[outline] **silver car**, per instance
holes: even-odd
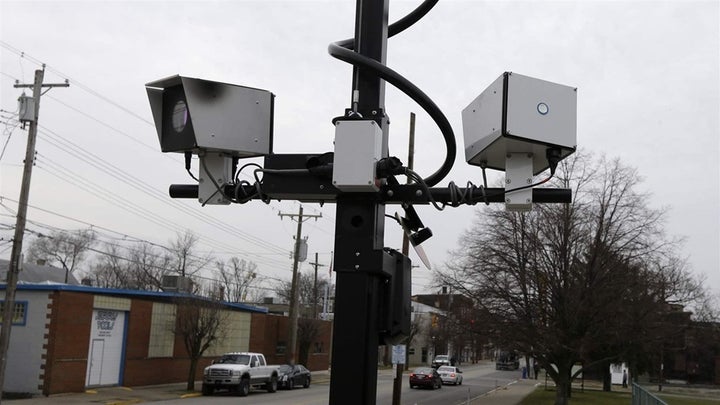
[[[463,380],[462,371],[458,367],[450,366],[440,366],[437,370],[441,377],[443,384],[461,385]]]

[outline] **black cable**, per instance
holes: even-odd
[[[456,154],[456,146],[454,132],[448,120],[434,102],[420,89],[401,75],[384,65],[372,59],[354,52],[354,40],[350,39],[329,44],[328,51],[331,56],[358,67],[363,67],[375,71],[379,77],[402,91],[422,107],[436,123],[440,129],[446,144],[447,151],[445,160],[440,168],[424,180],[427,185],[433,186],[440,182],[449,172],[454,162]],[[403,31],[421,18],[436,4],[438,0],[426,0],[412,12],[397,22],[388,27],[388,37]]]
[[[192,152],[186,151],[184,154],[185,166],[186,170],[191,177],[192,178],[197,182],[199,182],[198,178],[192,173],[191,168],[191,164]]]
[[[415,172],[409,169],[405,169],[405,174],[411,179],[416,181],[424,191],[431,205],[441,212],[446,206],[457,207],[463,204],[474,205],[478,202],[474,196],[475,190],[479,190],[486,205],[489,205],[488,197],[493,197],[541,185],[552,179],[554,175],[554,170],[551,170],[550,176],[538,182],[493,194],[487,194],[485,190],[486,186],[476,186],[470,181],[467,182],[466,187],[464,191],[460,188],[452,181],[448,185],[449,192],[451,200],[449,204],[443,203],[439,204],[434,198],[429,187],[421,177]]]

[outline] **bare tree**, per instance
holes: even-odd
[[[92,279],[95,286],[106,288],[134,288],[130,270],[131,265],[128,259],[124,257],[122,252],[118,245],[109,243],[105,245],[105,254],[100,254],[88,275]]]
[[[639,177],[634,169],[622,165],[619,160],[595,159],[580,152],[560,164],[555,184],[574,189],[573,203],[539,205],[530,213],[517,213],[494,209],[483,212],[472,229],[465,233],[457,260],[449,264],[437,281],[476,301],[480,318],[495,343],[512,347],[537,359],[557,385],[555,405],[566,405],[570,396],[571,370],[575,362],[583,362],[586,367],[619,358],[628,350],[629,342],[641,342],[644,336],[639,330],[655,322],[665,303],[664,297],[657,294],[658,283],[647,282],[658,278],[678,289],[672,296],[683,301],[681,277],[670,280],[668,274],[683,274],[669,271],[673,266],[653,268],[647,264],[669,254],[676,243],[663,236],[663,211],[648,208],[647,196],[638,192]]]
[[[65,280],[66,284],[68,280],[68,275],[73,273],[81,262],[84,260],[88,251],[95,243],[96,235],[93,230],[66,231],[60,231],[54,232],[47,236],[43,235],[37,238],[31,242],[26,253],[28,262],[36,262],[38,259],[65,269]]]
[[[232,257],[227,262],[220,260],[216,261],[216,266],[219,272],[219,283],[218,290],[222,290],[221,299],[233,302],[245,302],[249,293],[253,286],[263,282],[263,277],[258,277],[257,266],[254,262],[240,259],[236,257]]]
[[[147,242],[140,242],[126,249],[117,244],[111,243],[105,244],[104,252],[97,255],[98,259],[89,274],[96,285],[108,288],[122,288],[152,291],[158,291],[161,287],[162,276],[172,272],[172,258],[169,253],[162,250]]]
[[[170,247],[169,251],[172,256],[172,267],[176,273],[181,276],[192,276],[204,268],[212,259],[208,256],[199,256],[197,250],[197,245],[199,241],[199,237],[188,230],[186,233],[177,235],[175,240],[170,241]]]
[[[194,386],[198,362],[207,349],[214,343],[223,339],[226,333],[228,317],[222,304],[216,301],[190,296],[183,296],[175,299],[177,313],[174,333],[182,339],[190,361],[187,384],[187,391],[194,390]]]
[[[321,321],[319,320],[307,318],[300,318],[298,321],[298,333],[297,337],[298,343],[298,360],[300,364],[307,365],[309,357],[310,350],[313,344],[316,343],[321,331]]]
[[[300,315],[310,318],[315,314],[312,307],[314,304],[314,294],[315,290],[314,286],[315,282],[314,275],[310,273],[304,273],[300,272],[297,281],[300,310]],[[291,292],[291,281],[281,281],[276,286],[275,290],[279,298],[285,302],[290,302]],[[329,280],[320,277],[317,281],[317,291],[323,291]],[[330,288],[331,292],[333,288],[331,284]]]
[[[172,273],[172,255],[168,252],[161,249],[147,242],[139,242],[129,250],[129,254],[132,274],[135,281],[136,288],[143,290],[156,291],[160,290],[163,276],[167,275]]]

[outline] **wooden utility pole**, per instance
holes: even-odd
[[[314,268],[314,276],[313,299],[313,319],[317,319],[318,317],[318,267],[324,267],[325,265],[318,263],[318,254],[316,251],[315,256],[315,263],[310,263]]]
[[[43,84],[44,74],[44,64],[42,70],[35,70],[34,84],[15,84],[14,88],[33,88],[33,101],[34,111],[31,119],[26,119],[30,122],[23,174],[19,199],[13,243],[10,261],[6,279],[5,297],[2,314],[2,327],[0,331],[0,394],[4,387],[4,380],[10,337],[14,315],[16,290],[19,273],[22,263],[22,245],[26,222],[26,218],[32,169],[34,163],[35,147],[37,134],[40,100],[42,93],[42,88],[63,87],[70,86],[67,82],[60,84]]]
[[[393,387],[392,405],[401,405],[401,400],[402,378],[406,364],[396,364],[396,372]],[[407,167],[412,170],[414,166],[414,154],[415,132],[415,114],[411,112],[410,117],[409,142],[408,159],[408,163]],[[403,236],[401,253],[405,256],[408,256],[409,252],[409,242],[408,235],[403,231]],[[411,183],[409,176],[407,179],[407,184]]]
[[[278,213],[281,218],[287,216],[294,220],[297,216],[296,220],[298,224],[295,242],[293,266],[293,273],[291,285],[291,292],[290,309],[289,313],[290,323],[288,335],[288,347],[286,353],[286,361],[290,364],[295,364],[297,340],[297,332],[299,309],[298,300],[298,279],[297,272],[298,268],[302,233],[302,223],[309,218],[321,218],[322,214],[314,215],[303,215],[303,208],[301,204],[298,214],[290,214]]]

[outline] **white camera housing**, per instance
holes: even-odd
[[[509,153],[532,153],[532,173],[537,174],[549,167],[545,150],[552,148],[560,149],[560,159],[565,158],[576,150],[577,104],[577,88],[558,84],[509,72],[505,72],[462,111],[462,115],[466,161],[472,165],[484,165],[489,168],[506,171],[506,159]]]
[[[162,152],[191,152],[198,155],[201,151],[222,152],[228,155],[240,157],[249,157],[266,155],[272,153],[274,95],[268,91],[247,87],[181,76],[177,75],[145,84],[154,120],[161,146]]]

